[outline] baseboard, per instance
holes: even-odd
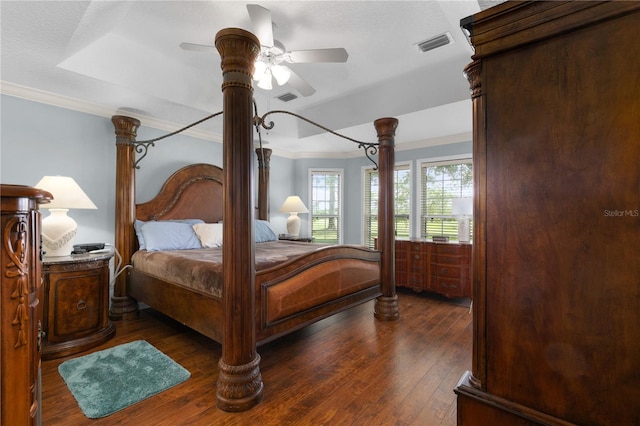
[[[457,396],[457,426],[475,425],[482,426],[488,425],[497,426],[510,426],[514,425],[525,426],[576,426],[574,424],[540,412],[473,387],[471,383],[471,372],[467,371],[462,377],[454,391]]]

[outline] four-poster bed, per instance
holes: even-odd
[[[379,252],[358,246],[325,246],[295,242],[271,241],[256,243],[255,212],[253,205],[253,116],[251,75],[260,42],[252,34],[240,29],[225,29],[218,33],[215,43],[222,57],[224,121],[223,168],[205,164],[188,166],[176,172],[166,181],[158,195],[149,202],[137,204],[135,200],[135,137],[140,121],[126,116],[113,116],[112,121],[116,130],[117,157],[116,162],[116,246],[126,264],[132,263],[134,267],[116,281],[111,311],[112,320],[136,317],[138,302],[143,302],[222,344],[217,395],[218,407],[226,411],[245,411],[261,400],[263,387],[256,348],[260,344],[365,301],[376,298],[374,317],[384,321],[398,319],[397,297],[395,293],[393,247],[393,145],[397,120],[392,118],[379,119],[374,124],[378,134],[379,171],[380,177]],[[172,252],[138,250],[134,221],[159,221],[197,218],[208,225],[222,221],[222,247],[197,250],[179,250]],[[258,184],[258,219],[267,220],[269,150],[257,149],[260,184]],[[196,257],[207,258],[208,268],[187,259],[187,252],[197,252]],[[212,279],[216,270],[220,277]]]

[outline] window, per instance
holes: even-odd
[[[452,200],[456,198],[473,196],[473,184],[472,163],[471,159],[449,161],[433,163],[421,163],[421,172],[420,236],[424,238],[440,235],[447,236],[452,240],[458,240],[458,219],[452,215]]]
[[[312,169],[310,172],[310,192],[311,196],[310,211],[311,235],[316,243],[334,243],[338,244],[342,243],[342,169]]]
[[[395,211],[394,224],[396,237],[406,238],[410,237],[411,186],[411,170],[410,163],[405,163],[401,164],[396,164],[394,170],[394,189],[395,195],[394,202]],[[364,171],[364,204],[363,208],[364,216],[363,225],[364,244],[373,249],[375,239],[378,235],[378,207],[379,175],[378,171],[367,167]]]

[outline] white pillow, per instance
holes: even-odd
[[[202,246],[206,248],[221,247],[223,240],[223,227],[222,223],[204,223],[202,224],[194,224],[193,228]]]

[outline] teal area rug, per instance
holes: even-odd
[[[83,412],[89,418],[101,418],[109,415],[185,381],[191,376],[188,371],[144,340],[139,340],[68,360],[59,365],[58,370]]]

